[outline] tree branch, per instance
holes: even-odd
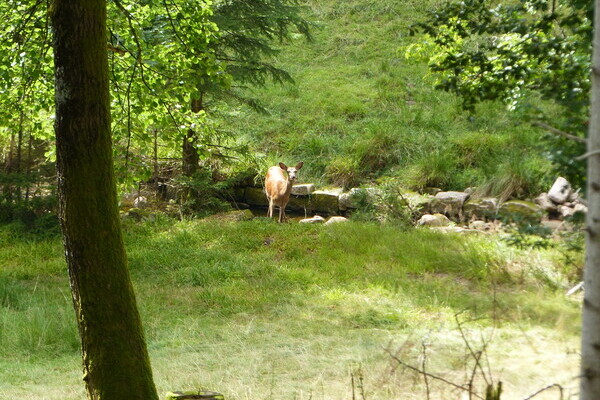
[[[532,122],[532,124],[552,133],[580,143],[587,143],[587,139],[576,136],[553,127],[545,123],[538,121],[534,122]]]

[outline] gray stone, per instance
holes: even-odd
[[[349,192],[345,193],[341,193],[339,197],[339,208],[342,212],[348,209],[355,209],[359,207],[360,199],[366,198],[367,202],[372,204],[376,202],[377,198],[381,195],[382,191],[377,188],[352,188]]]
[[[478,199],[471,199],[466,202],[463,206],[463,210],[464,218],[467,219],[475,218],[484,219],[494,217],[497,213],[499,200],[495,198],[480,198]]]
[[[517,200],[512,200],[504,203],[499,207],[498,214],[503,217],[512,219],[517,218],[532,220],[539,220],[543,213],[541,208],[536,204],[532,202]]]
[[[555,203],[550,199],[548,193],[542,193],[533,201],[537,204],[544,210],[550,212],[555,212],[557,211],[557,207]]]
[[[574,208],[563,205],[562,205],[560,206],[559,207],[559,211],[560,215],[564,218],[567,218],[572,216],[575,214],[575,210]]]
[[[134,208],[144,208],[147,206],[148,202],[147,198],[143,196],[139,196],[134,199],[133,204]]]
[[[340,216],[332,216],[334,217],[330,217],[325,223],[325,225],[347,222],[349,221],[348,218],[347,218]]]
[[[580,201],[581,199],[579,191],[579,189],[576,191],[572,191],[568,199],[568,201],[574,202],[576,203]]]
[[[447,192],[440,192],[436,194],[430,205],[430,211],[433,213],[439,213],[444,214],[452,218],[462,219],[463,215],[462,208],[465,201],[469,198],[469,194],[462,192],[449,191]]]
[[[426,214],[421,217],[417,223],[417,225],[422,226],[436,227],[447,226],[451,225],[452,223],[446,216],[442,214],[437,213],[432,215],[430,214]]]
[[[338,213],[339,209],[339,196],[342,194],[343,190],[342,188],[330,188],[332,189],[317,190],[312,193],[310,197],[310,209],[315,210],[320,212],[324,212],[334,214]]]
[[[292,186],[291,194],[297,196],[305,196],[309,195],[315,191],[315,185],[310,183],[308,184],[297,184]]]
[[[482,220],[474,220],[469,223],[469,229],[472,229],[480,231],[489,231],[494,229],[494,224],[486,222]]]
[[[567,201],[572,191],[571,186],[567,180],[563,177],[559,177],[554,183],[548,193],[549,199],[558,204],[562,204]]]
[[[315,217],[310,218],[306,218],[299,221],[299,223],[324,223],[326,219],[318,215],[313,216]]]

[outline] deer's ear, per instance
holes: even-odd
[[[285,171],[287,171],[288,168],[284,163],[280,162],[279,165],[279,167]]]
[[[302,168],[303,164],[303,162],[299,162],[296,166],[296,170],[298,170]]]

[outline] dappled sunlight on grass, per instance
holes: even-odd
[[[555,381],[566,382],[576,368],[576,358],[565,353],[576,346],[579,329],[579,305],[530,270],[541,267],[555,271],[553,252],[516,250],[490,237],[464,237],[364,223],[323,226],[296,224],[277,224],[263,217],[249,222],[216,224],[204,221],[175,221],[159,217],[153,221],[125,224],[125,239],[132,274],[159,390],[163,391],[207,386],[224,392],[230,399],[267,398],[314,398],[333,399],[351,395],[350,377],[362,372],[370,398],[419,398],[417,388],[406,393],[406,375],[399,372],[384,349],[402,344],[410,337],[424,337],[438,349],[431,356],[431,367],[459,379],[463,352],[456,334],[456,314],[467,320],[473,333],[496,331],[490,354],[505,380],[511,379],[511,393],[524,393],[532,383],[547,384],[538,371],[522,374],[511,367],[526,369],[523,356],[533,363],[560,362],[562,366],[548,369]],[[15,366],[0,373],[0,391],[19,395],[22,385],[32,385],[27,370],[42,383],[66,377],[64,397],[59,396],[58,385],[47,383],[50,399],[76,399],[81,392],[77,374],[63,365],[71,365],[78,374],[78,341],[66,273],[49,266],[63,263],[59,237],[36,241],[7,240],[0,259],[5,266],[0,275],[0,364],[16,360]],[[23,255],[11,260],[6,255],[16,255],[23,248],[46,251],[34,264]],[[34,359],[51,365],[46,372],[33,367]],[[420,350],[417,340],[408,356]]]

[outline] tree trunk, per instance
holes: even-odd
[[[106,0],[53,0],[52,21],[54,33],[57,167],[59,200],[59,210],[73,299],[82,346],[84,379],[90,400],[157,400],[144,337],[127,266],[119,219],[111,149],[106,25]]]
[[[196,147],[196,143],[198,139],[197,134],[193,129],[189,129],[186,136],[183,138],[182,153],[182,171],[185,176],[191,177],[197,172],[199,165],[199,155]],[[203,109],[203,105],[202,96],[198,99],[193,99],[191,102],[191,108],[192,112],[197,113]]]
[[[586,258],[584,276],[584,289],[582,340],[582,350],[580,396],[580,400],[596,400],[600,398],[600,29],[594,29],[592,70],[591,110],[588,139],[588,151],[590,155],[588,159],[587,192],[589,207],[586,223]],[[600,27],[600,0],[595,0],[594,27]]]

